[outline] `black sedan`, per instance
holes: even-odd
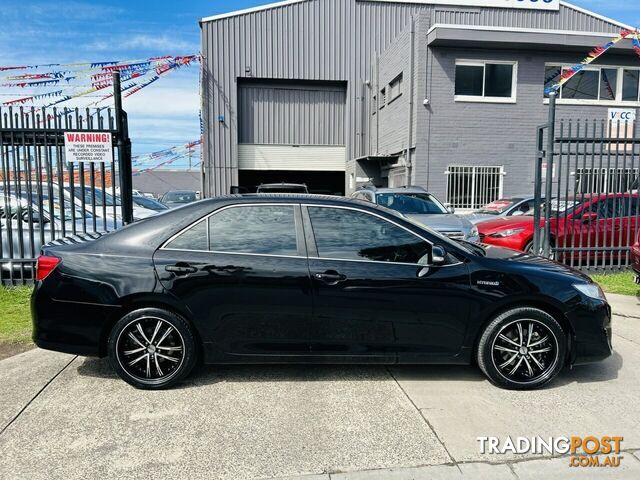
[[[312,195],[238,195],[205,200],[137,222],[116,232],[92,238],[72,237],[44,247],[38,262],[37,281],[32,300],[35,343],[43,348],[90,356],[108,356],[115,371],[128,383],[140,388],[156,389],[171,386],[185,378],[200,359],[207,363],[373,363],[382,364],[475,363],[498,386],[515,389],[537,388],[552,380],[565,365],[599,361],[611,355],[610,308],[600,288],[587,277],[563,265],[521,252],[451,240],[388,209],[359,201]]]

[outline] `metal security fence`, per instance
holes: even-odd
[[[0,284],[26,283],[33,280],[36,260],[42,245],[63,237],[90,235],[113,230],[131,221],[131,160],[126,118],[117,98],[116,109],[82,109],[48,110],[0,108]],[[97,138],[109,145],[97,161],[75,161],[67,157],[69,143],[76,140],[88,142]],[[85,158],[91,158],[92,152],[84,151]],[[116,195],[117,188],[122,195]]]
[[[452,207],[463,209],[475,209],[501,198],[503,187],[504,170],[502,166],[474,166],[450,165],[445,173],[447,177],[447,201]]]
[[[634,120],[599,120],[555,120],[555,104],[550,116],[550,123],[539,128],[536,179],[536,193],[540,199],[546,192],[546,197],[540,208],[535,210],[534,225],[538,225],[533,250],[574,267],[584,269],[614,270],[627,268],[630,263],[630,247],[636,240],[640,226],[640,196],[639,192],[640,152],[640,138],[635,136]]]

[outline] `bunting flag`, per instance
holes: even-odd
[[[194,154],[197,147],[201,144],[201,140],[196,140],[188,143],[174,146],[158,151],[146,154],[134,156],[132,158],[132,162],[134,166],[139,166],[148,164],[154,162],[160,162],[159,164],[153,167],[154,168],[168,163],[172,163],[179,159],[187,157]]]
[[[636,32],[635,36],[633,37],[632,42],[633,48],[636,54],[640,57],[640,32]]]
[[[547,95],[558,90],[567,82],[578,73],[583,70],[585,66],[590,64],[622,40],[632,35],[632,40],[638,40],[638,32],[625,29],[610,41],[600,46],[595,47],[580,63],[568,68],[563,69],[560,75],[560,80],[552,86],[545,88],[544,93]],[[635,42],[634,43],[634,50],[638,51]],[[640,41],[637,46],[640,50]]]
[[[121,77],[121,92],[127,92],[124,96],[131,96],[155,82],[161,77],[177,69],[200,61],[200,54],[180,56],[161,56],[138,60],[91,62],[63,64],[62,63],[38,65],[8,66],[0,67],[0,71],[17,71],[13,74],[5,77],[0,77],[5,83],[0,84],[0,87],[25,89],[58,87],[64,89],[20,97],[0,104],[4,106],[22,105],[51,97],[61,97],[53,102],[39,106],[38,110],[96,93],[113,86],[113,72],[119,72]],[[95,105],[114,97],[112,92],[85,106]],[[18,70],[40,70],[46,68],[48,71],[18,74]]]

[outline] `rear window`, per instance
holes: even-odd
[[[205,250],[219,252],[255,254],[296,256],[298,252],[296,237],[294,206],[247,206],[226,208],[204,220],[199,222],[170,242],[166,248],[185,250]]]
[[[474,213],[489,214],[493,214],[497,215],[503,213],[516,203],[517,200],[507,199],[501,199],[488,203],[479,209]]]

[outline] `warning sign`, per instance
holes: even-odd
[[[65,132],[65,152],[67,163],[94,162],[113,162],[112,137],[110,133],[82,132]]]

